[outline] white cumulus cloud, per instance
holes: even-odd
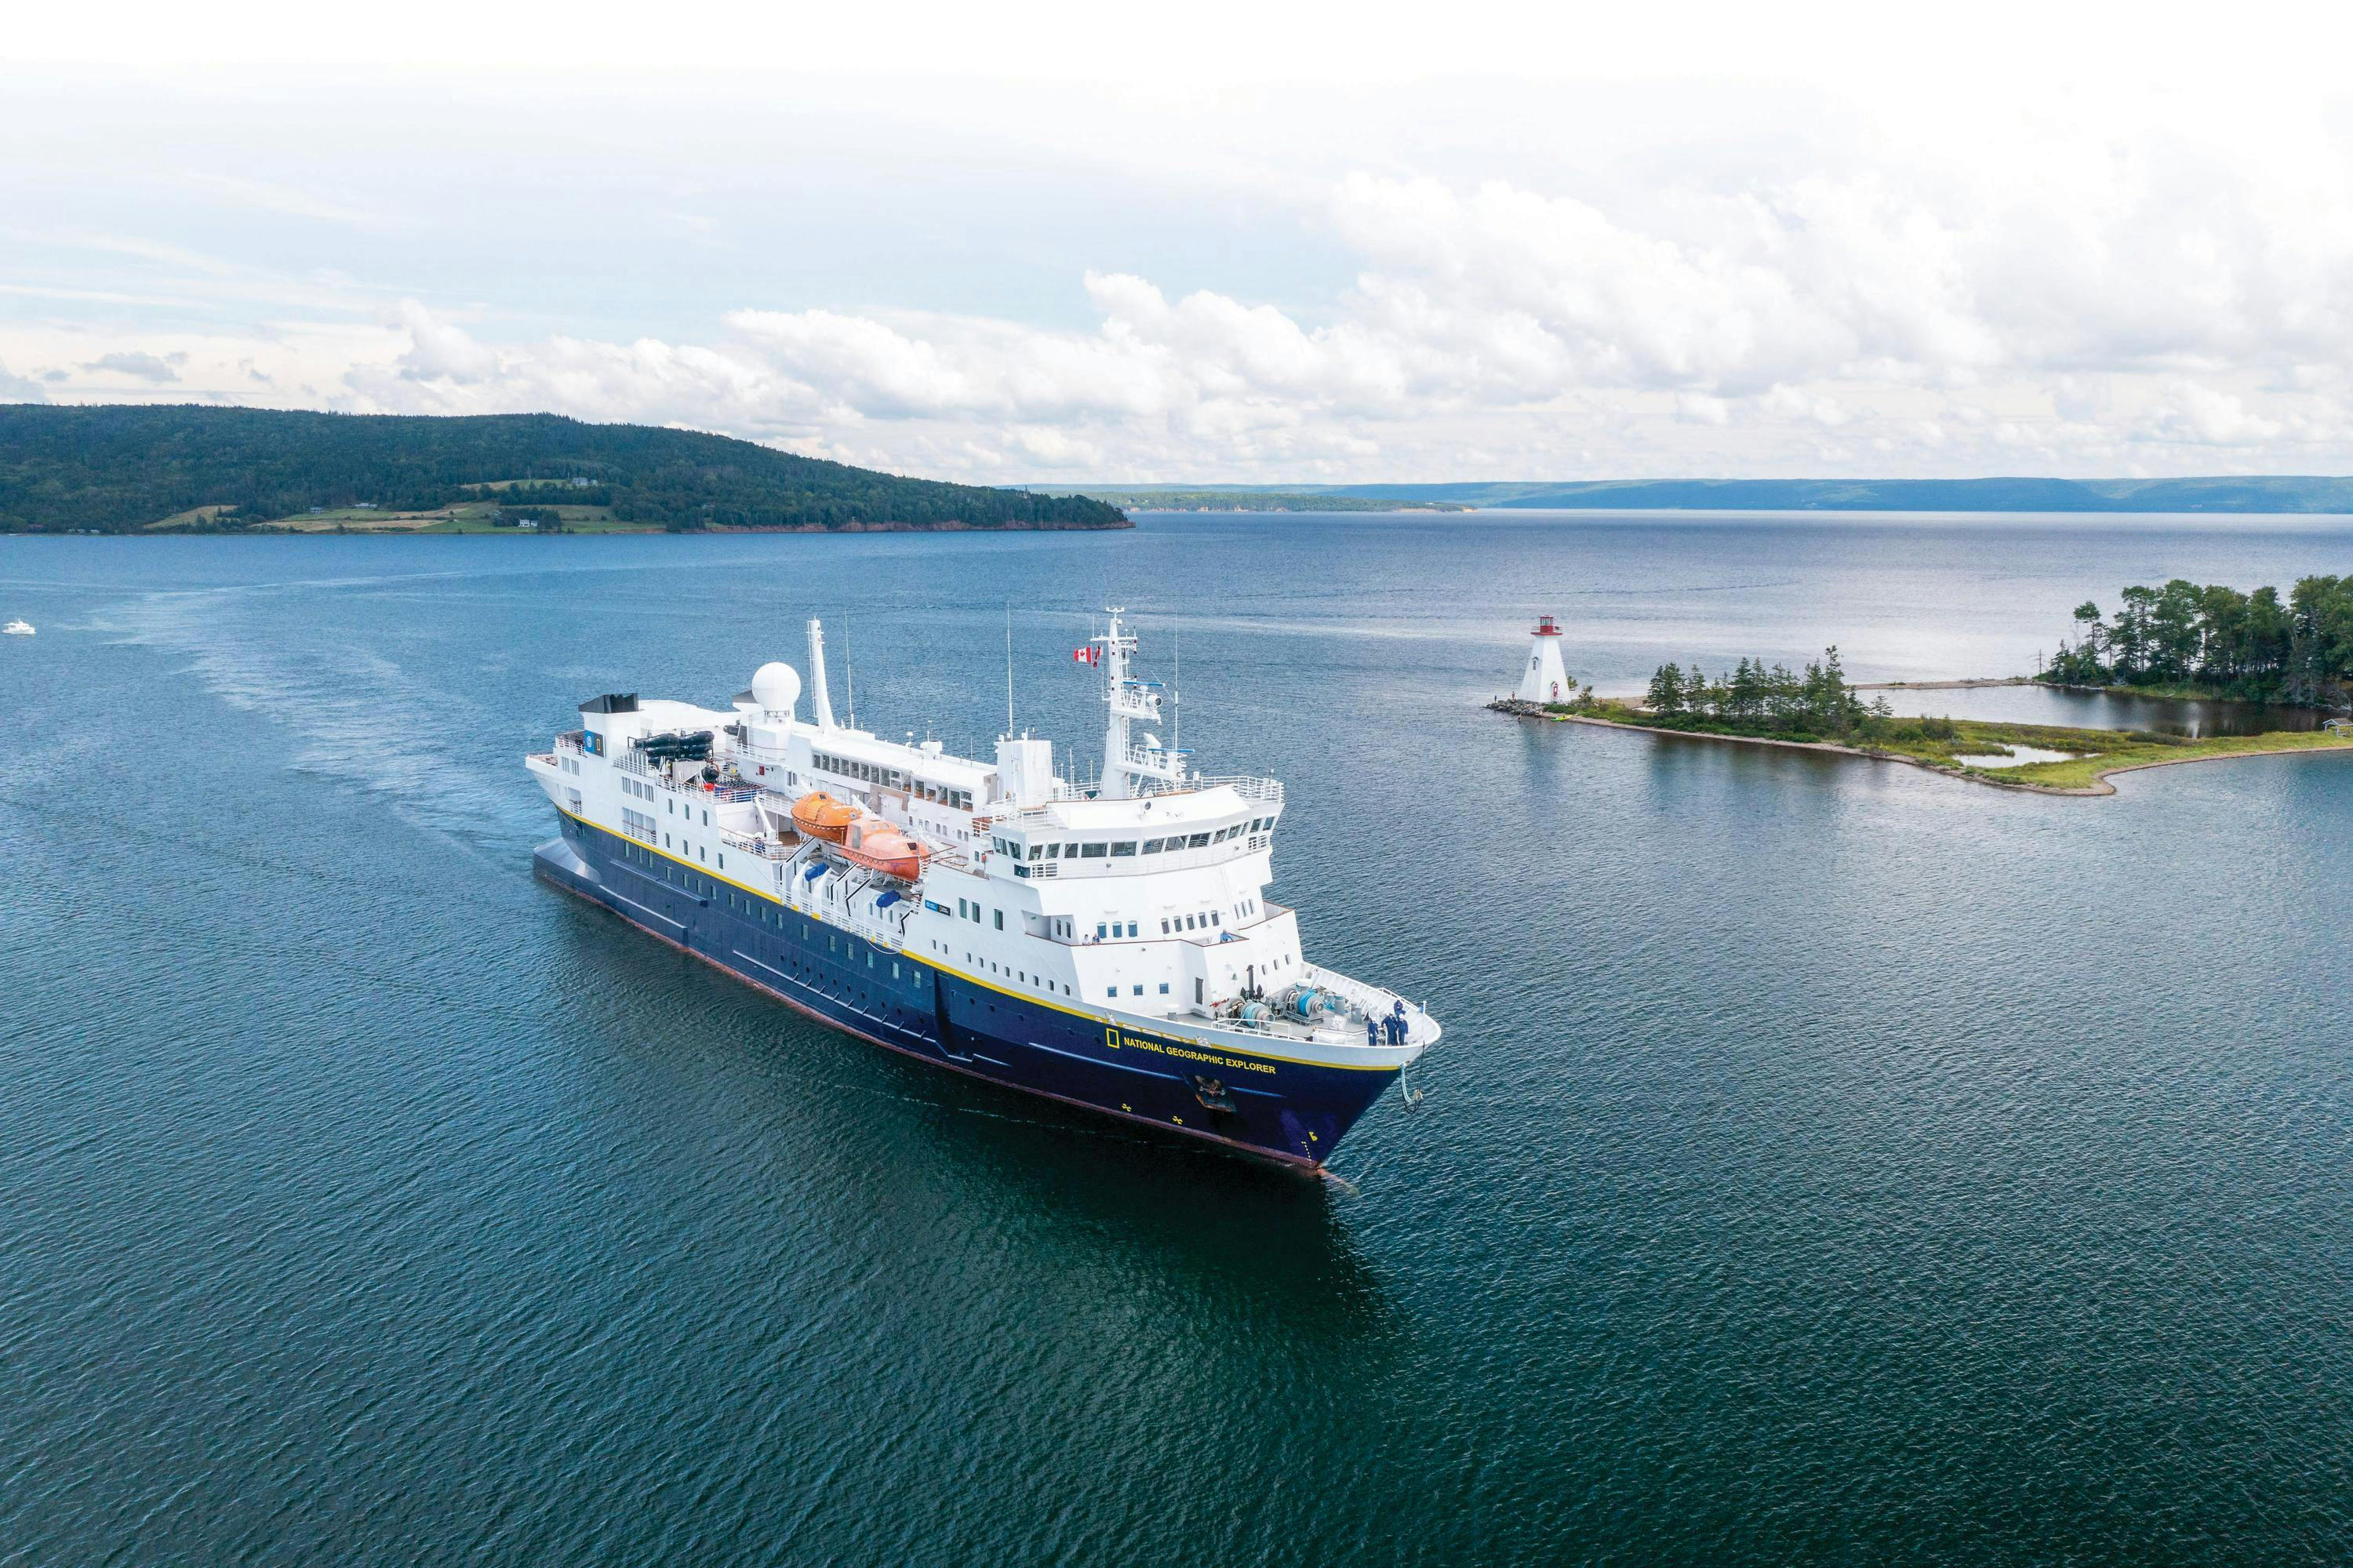
[[[2353,139],[2324,101],[2294,98],[2192,124],[2170,101],[2073,106],[2062,97],[1875,109],[1746,94],[1698,131],[1669,115],[1599,145],[1537,101],[1482,107],[1458,92],[1429,128],[1394,110],[1336,132],[1290,121],[1257,136],[1248,103],[1187,121],[1201,145],[1151,132],[1153,107],[1109,120],[1071,189],[1133,206],[1083,223],[1022,210],[1020,264],[965,271],[960,252],[818,282],[787,270],[735,270],[765,215],[720,176],[596,184],[596,226],[666,234],[662,269],[713,269],[690,306],[642,304],[625,279],[572,315],[563,290],[466,288],[409,257],[438,286],[365,282],[381,255],[459,226],[406,187],[287,170],[171,176],[165,188],[222,204],[237,223],[299,220],[332,268],[236,262],[174,232],[9,231],[13,251],[57,250],[0,286],[38,304],[0,328],[9,363],[87,371],[52,397],[187,397],[443,414],[533,408],[723,430],[826,456],[947,478],[1268,481],[1760,474],[2324,471],[2353,465]],[[966,172],[1044,156],[1035,125],[974,130]],[[873,200],[809,220],[844,226],[898,194],[878,175]],[[1229,197],[1248,220],[1189,220]],[[0,371],[0,397],[44,389]]]

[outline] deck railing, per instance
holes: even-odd
[[[746,834],[733,830],[722,829],[717,832],[721,842],[730,848],[774,861],[790,860],[801,846],[797,840],[781,840],[772,836]]]

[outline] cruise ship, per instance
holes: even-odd
[[[808,621],[807,714],[799,672],[767,662],[724,710],[613,693],[582,704],[579,726],[524,760],[558,811],[560,835],[535,850],[537,874],[839,1029],[963,1075],[1276,1160],[1319,1170],[1363,1114],[1440,1036],[1423,1006],[1307,961],[1294,913],[1267,897],[1285,791],[1274,779],[1202,776],[1184,751],[1159,739],[1163,688],[1133,673],[1137,641],[1113,609],[1107,629],[1072,654],[1099,684],[1108,717],[1100,778],[1074,782],[1056,772],[1050,741],[1008,731],[989,762],[950,755],[938,741],[902,744],[836,722],[828,692],[822,626]]]

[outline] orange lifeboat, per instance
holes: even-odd
[[[839,841],[843,856],[854,863],[906,881],[920,877],[923,864],[933,853],[930,848],[880,816],[860,813],[849,826]]]
[[[859,809],[840,801],[821,791],[817,791],[800,798],[792,808],[792,816],[796,828],[803,836],[835,843],[842,842],[849,828],[860,815]]]

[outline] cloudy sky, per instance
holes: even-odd
[[[458,5],[109,7],[12,27],[0,57],[0,399],[192,401],[427,413],[537,409],[703,428],[900,471],[1000,482],[2346,471],[2353,467],[2353,100],[2337,83],[2352,37],[2334,8],[2012,6],[1577,7],[1193,5],[1126,17],[1113,7],[894,7],[878,23],[789,7]]]

